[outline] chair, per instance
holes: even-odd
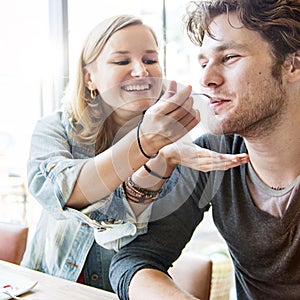
[[[27,225],[0,222],[0,260],[7,261],[16,264],[20,264],[24,254],[26,248],[27,242],[28,233],[29,229]]]
[[[212,260],[203,256],[198,255],[194,253],[187,252],[183,252],[179,258],[174,262],[172,267],[168,270],[170,275],[178,286],[192,295],[202,300],[209,300],[210,296],[210,292],[212,277]]]

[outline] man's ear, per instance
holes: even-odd
[[[294,82],[295,81],[300,80],[300,49],[292,54],[291,61],[291,65],[289,74],[290,80],[290,82]]]

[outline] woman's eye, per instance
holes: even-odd
[[[125,65],[129,64],[129,61],[128,60],[125,60],[121,61],[115,61],[114,64],[121,65]]]
[[[144,63],[149,65],[158,63],[158,61],[157,60],[153,60],[149,59],[147,60],[142,61],[144,62]]]

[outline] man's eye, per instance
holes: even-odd
[[[223,62],[227,62],[236,58],[241,57],[238,55],[228,55],[223,58]]]
[[[203,69],[207,66],[207,62],[200,62],[201,69],[202,67]]]

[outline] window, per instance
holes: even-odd
[[[155,30],[161,43],[161,62],[165,67],[167,79],[174,79],[183,84],[192,84],[196,90],[198,83],[197,74],[193,75],[197,62],[196,47],[188,40],[184,31],[182,19],[186,10],[186,5],[190,2],[189,0],[179,1],[175,2],[171,0],[152,0],[150,5],[138,0],[125,1],[121,0],[88,0],[84,1],[68,1],[68,12],[70,67],[70,72],[76,66],[78,54],[81,48],[81,44],[90,30],[102,20],[116,14],[132,14],[140,17]],[[164,48],[165,50],[165,60],[164,57]]]
[[[46,71],[47,59],[47,50],[45,46],[47,41],[48,33],[48,4],[47,0],[11,0],[3,2],[0,14],[0,33],[1,39],[0,58],[1,62],[0,75],[1,107],[0,112],[0,130],[3,134],[2,136],[9,134],[14,142],[14,149],[9,148],[9,151],[15,151],[13,162],[15,168],[24,170],[27,158],[30,136],[34,125],[38,117],[41,115],[43,108],[41,93],[43,77]]]

